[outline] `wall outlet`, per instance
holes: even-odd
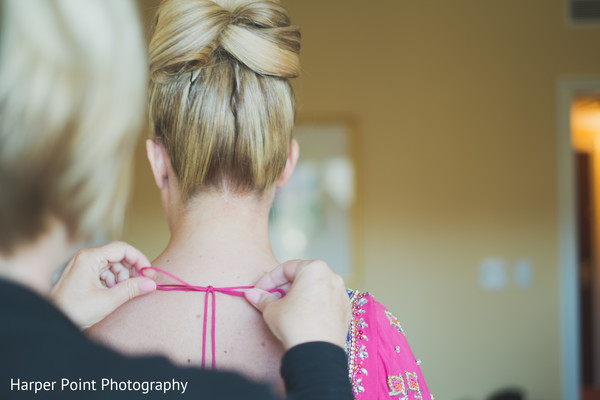
[[[533,269],[531,260],[527,258],[523,258],[516,261],[514,269],[514,281],[517,288],[524,289],[528,288],[532,285],[533,279]]]

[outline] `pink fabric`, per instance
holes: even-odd
[[[216,288],[212,286],[205,287],[192,285],[186,282],[174,275],[166,271],[156,267],[146,267],[141,269],[140,273],[145,276],[144,272],[149,269],[153,270],[169,277],[181,283],[179,284],[173,284],[157,285],[157,290],[166,291],[190,291],[205,292],[206,294],[204,305],[203,338],[202,339],[202,367],[205,367],[206,349],[207,323],[208,297],[211,296],[212,303],[211,324],[211,340],[212,362],[212,369],[216,368],[216,334],[215,330],[216,324],[216,292],[222,293],[227,295],[243,297],[245,289],[253,288],[253,286],[243,286]],[[282,289],[275,288],[269,292],[278,292],[282,297],[286,295]]]
[[[389,399],[407,400],[418,399],[430,400],[432,398],[420,368],[420,362],[414,356],[398,320],[382,305],[376,301],[371,295],[350,290],[353,316],[346,346],[349,365],[349,374],[356,400]]]

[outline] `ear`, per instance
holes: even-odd
[[[147,156],[152,170],[157,187],[161,190],[166,189],[169,183],[169,173],[167,163],[168,163],[167,158],[166,150],[161,142],[148,139],[146,143]]]
[[[286,163],[285,167],[276,185],[277,189],[285,186],[291,177],[296,166],[299,155],[299,145],[296,139],[292,139],[290,146]]]

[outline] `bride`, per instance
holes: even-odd
[[[89,330],[89,334],[108,345],[130,354],[161,353],[180,365],[208,366],[239,371],[255,379],[268,382],[283,392],[278,363],[285,351],[266,326],[260,314],[238,296],[267,272],[280,264],[273,254],[269,238],[268,219],[275,189],[286,184],[293,172],[299,155],[299,146],[292,136],[295,113],[295,98],[289,79],[299,76],[300,31],[291,25],[287,11],[276,0],[166,0],[157,11],[150,47],[150,83],[149,106],[156,137],[146,143],[148,159],[160,194],[171,234],[167,247],[153,263],[160,290],[129,303]],[[356,397],[372,398],[382,386],[385,393],[429,399],[429,391],[396,319],[369,295],[351,291],[355,317],[346,340],[350,372]]]

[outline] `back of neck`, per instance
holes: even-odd
[[[186,205],[184,212],[170,213],[169,225],[171,229],[171,239],[166,249],[153,264],[161,268],[177,273],[180,277],[198,284],[205,284],[230,286],[251,284],[263,274],[277,266],[278,262],[272,252],[268,228],[268,216],[272,196],[258,197],[254,195],[238,195],[234,196],[211,192],[198,195]]]

